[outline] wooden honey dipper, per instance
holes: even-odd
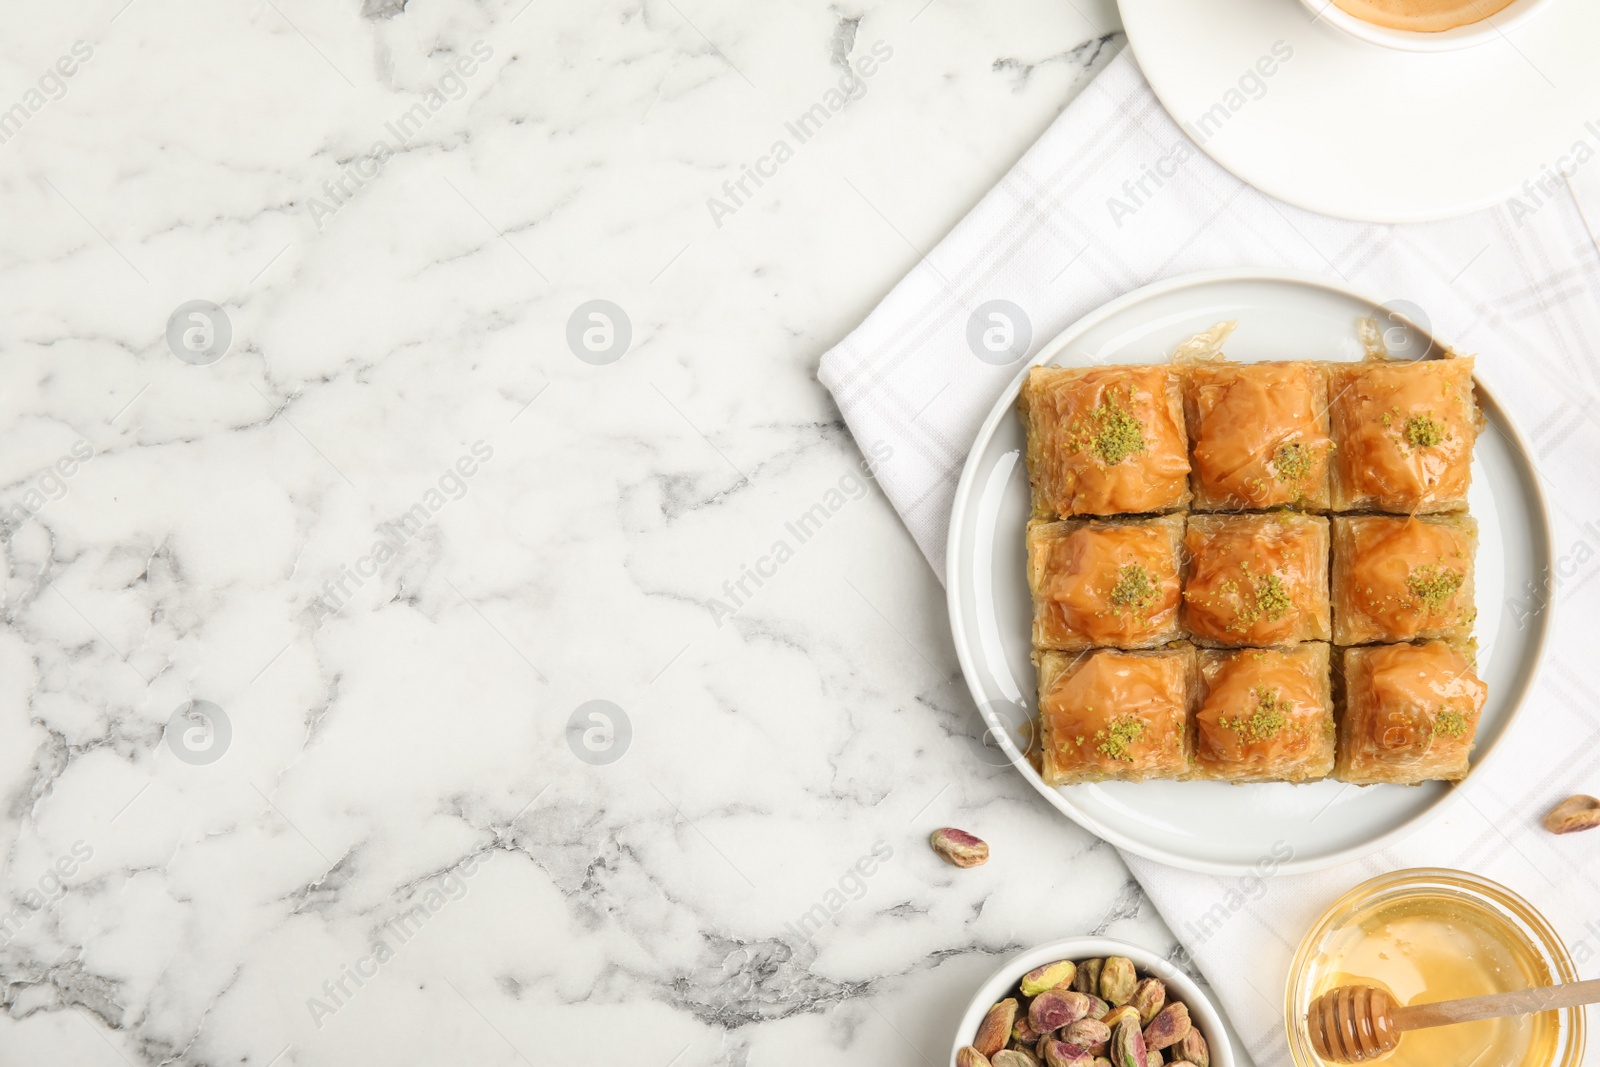
[[[1600,1002],[1600,979],[1399,1008],[1385,991],[1362,985],[1340,986],[1313,1000],[1306,1018],[1314,1049],[1324,1060],[1335,1063],[1354,1063],[1376,1058],[1394,1049],[1404,1031],[1508,1016],[1521,1015]]]

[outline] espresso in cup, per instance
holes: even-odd
[[[1442,32],[1481,21],[1508,7],[1514,0],[1333,0],[1336,6],[1353,16],[1382,27],[1413,32]]]

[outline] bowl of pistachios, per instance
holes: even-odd
[[[1063,940],[1030,949],[1010,959],[982,985],[958,1027],[951,1056],[952,1067],[1233,1067],[1235,1060],[1218,1011],[1194,981],[1160,955],[1134,944],[1110,938],[1088,937]]]

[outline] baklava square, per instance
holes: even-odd
[[[1288,512],[1261,514],[1189,516],[1185,538],[1186,573],[1184,579],[1182,626],[1190,638],[1203,645],[1229,647],[1286,645],[1310,640],[1325,641],[1331,637],[1328,573],[1329,525],[1325,517]]]
[[[1035,517],[1165,513],[1185,507],[1190,499],[1188,454],[1179,375],[1167,366],[1104,366],[1086,368],[1034,367],[1022,386],[1019,402],[1027,433],[1027,458]]]
[[[1179,638],[1178,618],[1181,593],[1179,570],[1184,524],[1181,514],[1148,519],[1032,521],[1027,529],[1028,573],[1034,608],[1033,641],[1035,648],[1073,651],[1093,647],[1150,648]]]
[[[1326,511],[1330,504],[1329,469],[1332,446],[1328,409],[1328,373],[1324,365],[1310,362],[1271,362],[1248,364],[1219,363],[1195,364],[1184,373],[1186,423],[1191,442],[1193,508],[1202,511],[1232,511],[1290,506],[1309,511]]]
[[[1461,780],[1468,774],[1470,756],[1487,691],[1464,650],[1441,640],[1422,643],[1367,646],[1343,650],[1340,725],[1335,778],[1353,784],[1415,784],[1430,780]]]
[[[1333,560],[1332,577],[1334,640],[1339,645],[1404,642],[1419,638],[1464,641],[1470,637],[1476,617],[1474,578],[1476,523],[1469,515],[1379,516],[1340,516],[1332,519]]]
[[[1041,775],[1048,784],[1061,785],[1112,780],[1178,779],[1189,772],[1191,751],[1188,723],[1195,686],[1195,650],[1189,645],[1153,651],[1098,650],[1077,654],[1049,652],[1038,653]]]
[[[1334,768],[1336,730],[1330,682],[1330,645],[1309,641],[1286,651],[1269,649],[1205,650],[1199,651],[1199,697],[1195,723],[1193,778],[1241,783],[1273,781],[1303,782],[1325,778]]]
[[[1331,365],[1329,385],[1333,440],[1332,508],[1337,511],[1376,511],[1407,514],[1466,510],[1474,443],[1481,423],[1473,386],[1473,358],[1455,357],[1447,359]]]

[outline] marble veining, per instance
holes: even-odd
[[[0,521],[4,550],[0,739],[0,1064],[252,1065],[627,1062],[645,1064],[942,1063],[958,1015],[979,980],[1012,949],[1077,932],[1173,943],[1112,850],[1053,814],[1011,770],[984,760],[947,634],[941,592],[814,377],[816,361],[950,227],[1123,43],[1110,0],[822,3],[264,0],[222,5],[110,0],[9,11],[0,84],[0,301]],[[725,217],[707,208],[819,101],[829,116]],[[944,867],[924,843],[944,823],[984,835],[997,860],[970,872]],[[827,101],[879,42],[894,54],[834,108]],[[827,514],[800,538],[787,527],[820,503]]]

